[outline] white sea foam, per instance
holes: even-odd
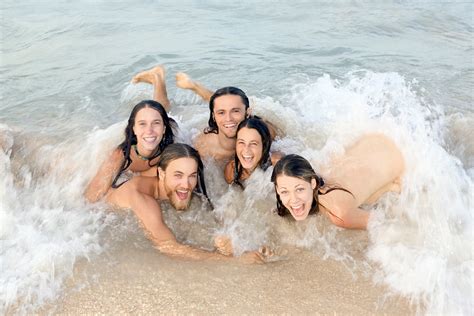
[[[65,143],[55,146],[48,144],[49,140],[34,150],[15,146],[15,135],[6,127],[2,127],[2,149],[0,153],[0,167],[2,175],[0,182],[0,243],[0,266],[2,272],[0,278],[0,312],[30,313],[45,303],[58,297],[65,281],[72,276],[74,264],[81,258],[90,259],[102,252],[103,246],[100,237],[105,227],[113,221],[114,216],[94,209],[84,204],[82,193],[86,179],[84,175],[86,169],[97,169],[101,158],[101,148],[107,147],[107,142],[114,142],[115,125],[106,131],[93,132],[85,141]],[[20,151],[24,156],[20,157]]]
[[[271,97],[255,98],[254,113],[266,118],[282,130],[282,135],[273,145],[273,149],[289,153],[298,153],[309,159],[317,171],[331,154],[342,153],[346,146],[365,133],[380,132],[392,138],[400,148],[406,160],[406,168],[401,195],[387,194],[372,209],[368,232],[344,230],[333,225],[322,216],[316,216],[302,223],[280,218],[271,211],[275,208],[275,195],[270,181],[271,167],[266,171],[258,171],[247,181],[245,190],[229,187],[223,180],[222,170],[206,160],[206,178],[209,194],[216,208],[214,212],[208,212],[194,201],[190,211],[178,214],[165,208],[165,219],[179,239],[208,248],[213,234],[225,234],[231,237],[237,253],[258,248],[262,243],[277,247],[295,246],[310,249],[320,256],[340,260],[356,275],[361,271],[373,276],[374,281],[387,285],[393,295],[401,295],[411,300],[420,311],[435,314],[469,314],[472,310],[472,214],[470,208],[473,191],[472,181],[459,159],[445,150],[447,129],[444,115],[437,105],[426,102],[417,82],[408,82],[397,73],[374,73],[368,72],[349,73],[344,79],[334,80],[328,74],[303,84],[295,84],[287,95],[277,102]],[[6,126],[2,126],[2,150],[0,154],[0,169],[5,176],[0,179],[1,256],[0,299],[4,304],[1,311],[9,311],[20,306],[19,312],[31,312],[46,302],[58,297],[66,279],[73,275],[73,267],[79,258],[92,258],[103,251],[105,244],[114,241],[101,239],[102,231],[114,221],[114,215],[105,215],[100,205],[92,206],[85,204],[81,196],[87,182],[91,178],[107,155],[121,140],[125,121],[103,130],[92,131],[83,139],[74,139],[57,144],[48,139],[37,139],[31,142],[17,141],[17,135]],[[189,143],[207,122],[208,111],[206,106],[180,104],[171,110],[181,129],[177,139]],[[128,86],[122,99],[135,98],[133,88]],[[21,150],[22,155],[14,155]]]
[[[287,153],[299,153],[311,161],[316,170],[333,154],[343,153],[345,147],[364,133],[381,132],[392,138],[399,146],[406,160],[406,172],[403,178],[403,189],[400,195],[387,194],[372,208],[367,240],[358,232],[347,232],[333,226],[321,217],[313,218],[301,224],[266,216],[275,206],[271,188],[261,182],[269,174],[251,176],[244,192],[228,192],[220,202],[216,210],[225,223],[223,230],[232,237],[238,252],[255,248],[254,240],[271,244],[283,243],[312,249],[319,254],[346,262],[350,268],[368,271],[372,274],[375,282],[387,285],[394,295],[401,295],[409,299],[419,311],[431,314],[469,314],[472,310],[472,280],[473,272],[472,241],[473,221],[471,209],[473,192],[472,181],[459,159],[446,151],[444,141],[447,130],[444,115],[438,106],[425,101],[416,81],[408,82],[397,73],[373,73],[368,71],[348,74],[344,80],[333,80],[326,74],[313,82],[295,85],[283,105],[269,98],[257,99],[255,112],[277,124],[286,136],[276,141],[273,147]],[[250,186],[262,196],[249,194]]]

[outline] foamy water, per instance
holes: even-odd
[[[5,4],[2,45],[0,133],[0,312],[31,313],[62,296],[80,261],[92,265],[123,238],[133,243],[139,229],[132,216],[113,212],[104,204],[88,205],[82,197],[83,190],[109,152],[121,142],[124,125],[133,104],[152,95],[149,86],[128,84],[132,74],[163,62],[168,70],[167,82],[173,105],[171,113],[180,125],[179,141],[191,142],[207,123],[208,107],[191,93],[174,88],[173,73],[183,70],[213,88],[232,84],[242,88],[250,94],[255,113],[274,123],[284,135],[273,144],[273,149],[306,156],[317,170],[333,154],[343,153],[344,147],[366,132],[381,132],[392,138],[405,156],[406,168],[401,195],[387,194],[372,208],[368,231],[346,231],[333,226],[321,215],[300,223],[284,220],[271,212],[276,203],[269,170],[254,173],[243,190],[226,186],[220,169],[210,161],[206,162],[206,180],[215,211],[209,213],[196,198],[190,211],[178,215],[165,204],[165,218],[180,240],[210,249],[213,235],[229,234],[238,253],[267,244],[277,249],[282,260],[288,247],[303,247],[318,256],[339,260],[355,275],[362,273],[390,289],[382,295],[402,295],[422,314],[473,314],[473,223],[472,206],[474,167],[472,92],[472,4],[467,3],[357,5],[279,2],[274,8],[252,2],[230,5],[194,3],[188,6],[173,4],[125,3],[118,5],[79,3],[73,4],[33,3],[21,5],[13,2]],[[246,39],[236,41],[236,31]],[[184,21],[193,21],[192,31]]]
[[[288,98],[294,101],[284,105],[270,98],[254,98],[256,113],[273,121],[285,135],[275,142],[274,148],[289,153],[298,152],[309,159],[317,169],[332,154],[342,153],[345,146],[364,133],[381,132],[394,139],[401,149],[406,160],[406,173],[403,179],[403,189],[400,195],[387,194],[372,210],[367,239],[365,232],[343,232],[318,215],[302,225],[282,219],[272,212],[275,205],[275,195],[270,180],[271,168],[265,172],[259,170],[248,180],[245,191],[226,187],[220,170],[209,160],[206,179],[216,208],[213,215],[196,204],[191,212],[181,216],[170,215],[168,222],[180,238],[184,236],[191,243],[209,248],[212,234],[224,234],[231,237],[237,253],[258,248],[262,243],[276,248],[294,246],[312,249],[316,254],[341,260],[351,269],[372,273],[374,281],[388,285],[393,293],[408,297],[421,311],[468,314],[472,309],[472,255],[469,251],[472,239],[472,215],[469,204],[472,193],[472,180],[458,159],[442,148],[446,117],[438,107],[429,108],[404,78],[395,73],[351,72],[344,81],[335,81],[328,75],[317,78],[311,83],[294,86]],[[2,170],[6,176],[2,180],[2,268],[2,300],[7,311],[20,304],[20,311],[31,311],[60,295],[65,280],[73,275],[75,261],[83,258],[92,260],[114,241],[101,239],[105,228],[116,220],[113,214],[86,204],[81,196],[82,190],[105,156],[122,137],[123,122],[106,129],[90,132],[85,141],[55,144],[43,139],[43,144],[23,144],[21,135],[3,125]],[[187,106],[178,106],[174,114],[184,131],[179,139],[189,141],[205,122],[207,111],[204,106],[196,106],[196,120],[183,120]],[[127,88],[124,98],[146,96],[146,90]],[[207,229],[188,229],[199,222]]]

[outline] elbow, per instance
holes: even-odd
[[[342,209],[338,209],[336,210],[331,210],[331,212],[328,212],[329,217],[332,224],[339,227],[347,229],[353,228],[352,221],[350,217],[348,212]]]

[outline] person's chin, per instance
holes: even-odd
[[[190,203],[190,199],[189,198],[185,200],[180,200],[176,198],[170,200],[171,205],[177,210],[179,211],[183,211],[187,209],[188,208]]]
[[[234,131],[228,130],[224,130],[223,129],[222,134],[228,138],[236,138],[236,130]]]

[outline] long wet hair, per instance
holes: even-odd
[[[198,166],[198,171],[197,169],[198,176],[196,189],[196,193],[204,195],[206,199],[212,208],[212,204],[207,194],[204,178],[204,167],[198,151],[192,147],[186,144],[182,143],[175,143],[167,146],[163,151],[160,156],[157,166],[165,171],[168,166],[170,162],[180,158],[191,158],[195,160]],[[159,174],[157,170],[157,175],[159,179]]]
[[[237,129],[237,135],[240,130],[245,127],[251,129],[255,129],[261,137],[262,143],[262,156],[260,160],[257,165],[259,167],[265,171],[271,164],[270,155],[270,149],[272,142],[271,134],[266,123],[261,119],[256,117],[252,117],[241,122]],[[234,172],[233,183],[238,185],[242,187],[240,180],[243,170],[242,164],[240,162],[236,153],[234,156]]]
[[[228,95],[236,95],[241,98],[242,102],[245,106],[245,111],[247,111],[249,107],[249,100],[245,92],[238,88],[230,86],[224,87],[215,91],[215,93],[211,96],[209,104],[210,115],[208,123],[208,127],[205,128],[204,131],[205,134],[212,133],[218,134],[218,127],[213,114],[215,99],[221,96]]]
[[[290,214],[289,210],[284,206],[276,189],[277,184],[276,180],[279,175],[284,175],[298,178],[310,183],[313,178],[316,182],[316,186],[313,190],[313,200],[309,214],[315,214],[319,212],[319,207],[320,205],[318,197],[320,195],[324,195],[334,190],[342,190],[352,195],[352,193],[344,188],[336,187],[331,187],[323,192],[320,189],[326,185],[323,179],[317,175],[309,162],[304,158],[295,154],[291,154],[285,156],[275,164],[272,174],[271,181],[274,183],[277,202],[277,214],[283,217]],[[332,215],[340,219],[340,218],[328,210]]]
[[[148,159],[148,163],[150,167],[156,166],[157,162],[152,165],[152,160],[159,156],[168,145],[174,143],[174,134],[173,130],[177,125],[175,121],[167,115],[166,111],[160,103],[153,100],[143,100],[134,107],[129,117],[127,126],[125,129],[125,140],[117,147],[124,153],[124,160],[120,168],[120,170],[112,182],[112,189],[121,186],[116,184],[120,176],[130,165],[132,161],[130,154],[132,146],[137,144],[137,138],[133,130],[137,113],[144,108],[152,108],[160,113],[165,128],[165,132],[160,142]]]

